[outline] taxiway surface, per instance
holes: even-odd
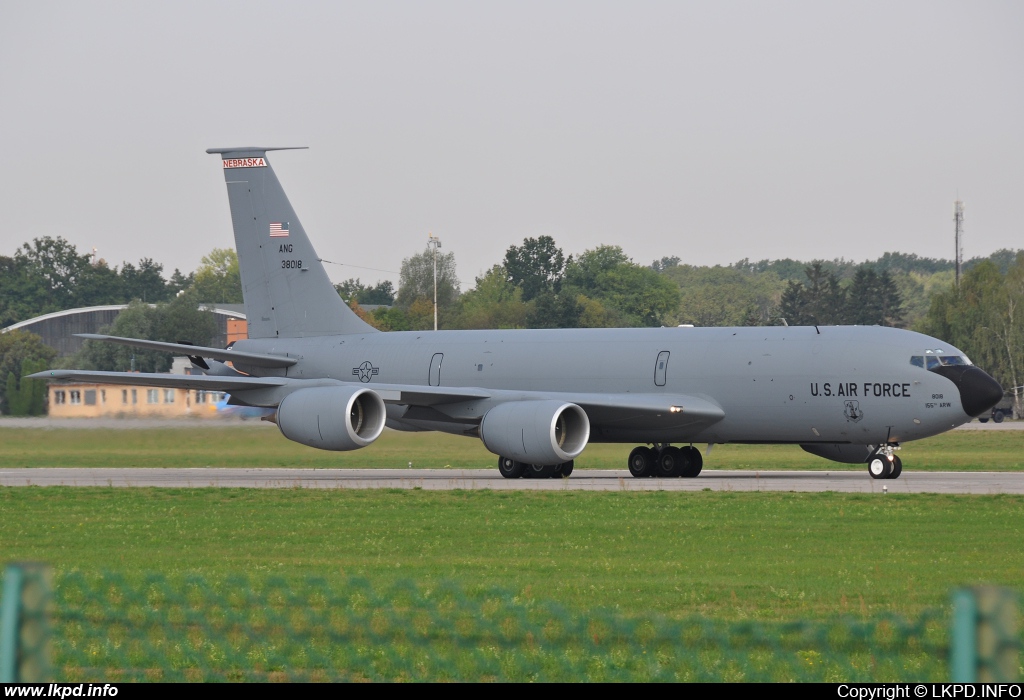
[[[387,488],[437,490],[464,489],[618,491],[698,491],[706,489],[721,491],[773,491],[883,493],[883,488],[890,493],[1012,494],[1024,494],[1024,472],[922,472],[907,470],[897,480],[872,480],[865,471],[764,471],[706,470],[694,479],[632,478],[626,470],[578,470],[566,479],[504,479],[493,469],[338,469],[232,468],[25,468],[21,469],[0,469],[0,486],[154,487],[173,488],[340,488],[354,489]]]

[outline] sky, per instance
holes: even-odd
[[[402,259],[424,250],[430,232],[455,256],[464,289],[523,238],[550,234],[568,255],[601,245],[619,245],[638,264],[671,255],[695,265],[729,264],[742,258],[873,259],[889,250],[950,259],[953,255],[953,201],[965,200],[966,258],[1024,245],[1024,2],[802,2],[566,1],[410,2],[69,2],[1,0],[0,19],[0,254],[9,255],[32,237],[60,236],[116,265],[147,257],[189,273],[214,247],[234,247],[220,161],[204,149],[227,146],[309,146],[309,150],[271,154],[271,161],[304,227],[335,281],[357,276],[367,283],[397,278]]]

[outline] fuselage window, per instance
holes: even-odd
[[[924,356],[912,356],[910,361],[911,365],[919,367],[924,368]]]

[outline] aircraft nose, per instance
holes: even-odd
[[[962,406],[966,414],[972,417],[977,417],[993,407],[1002,399],[1004,394],[1002,386],[991,376],[979,368],[972,366],[958,365],[960,366],[944,366],[934,370],[954,383],[959,391]]]

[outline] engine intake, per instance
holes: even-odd
[[[536,465],[549,465],[558,464],[572,460],[582,452],[588,442],[590,430],[589,420],[584,410],[575,404],[552,400],[520,401],[502,403],[489,410],[483,417],[480,428],[480,436],[487,449],[497,455]]]
[[[331,387],[314,387],[295,391],[282,400],[277,411],[277,423],[283,435],[290,440],[319,449],[342,451],[354,450],[367,446],[379,437],[384,427],[386,415],[384,402],[376,392],[363,388]]]

